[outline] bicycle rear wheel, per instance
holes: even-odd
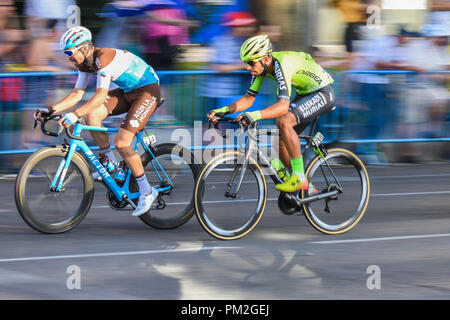
[[[329,149],[326,158],[326,163],[319,155],[312,160],[305,173],[309,180],[317,191],[322,193],[339,190],[337,195],[303,205],[306,218],[314,228],[326,234],[340,234],[346,232],[355,226],[361,219],[366,211],[368,205],[370,194],[370,184],[369,177],[364,165],[358,157],[347,149]],[[311,186],[309,191],[302,191],[302,198],[314,195]]]
[[[66,158],[67,152],[61,146],[52,148],[44,148],[31,155],[24,164],[16,178],[15,191],[15,200],[18,211],[26,223],[34,229],[43,233],[62,233],[70,230],[79,225],[88,212],[92,203],[94,195],[93,179],[86,161],[76,152],[73,157],[64,180],[63,189],[59,192],[50,192],[50,186],[62,159]]]
[[[265,178],[261,168],[254,159],[250,158],[250,162],[246,167],[240,190],[237,194],[232,195],[239,181],[243,169],[242,160],[242,153],[236,152],[227,152],[220,155],[207,164],[200,174],[196,185],[194,197],[197,217],[204,230],[214,237],[223,240],[232,240],[241,238],[250,232],[259,222],[263,214],[267,200],[267,187]]]
[[[160,202],[155,200],[149,212],[139,217],[143,222],[152,227],[158,229],[174,229],[186,223],[194,214],[194,209],[193,198],[195,182],[199,171],[199,166],[196,162],[193,153],[181,146],[173,143],[166,143],[155,146],[153,150],[155,158],[164,170],[164,172],[160,169],[155,160],[147,151],[141,157],[149,183],[154,187],[169,187],[171,182],[174,186],[168,190],[160,192]],[[137,192],[138,188],[134,178],[129,185],[132,192]],[[168,179],[164,173],[167,173]]]

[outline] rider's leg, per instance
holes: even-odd
[[[108,135],[106,132],[94,131],[90,131],[92,137],[94,141],[100,148],[99,152],[100,156],[102,153],[107,156],[108,159],[112,161],[117,166],[118,161],[110,147]],[[110,114],[104,104],[98,108],[84,117],[87,124],[91,126],[95,126],[100,127],[102,126],[102,121]],[[98,173],[94,173],[94,179],[98,179],[99,177]]]
[[[280,133],[279,148],[279,152],[280,160],[282,161],[286,168],[291,168],[291,158],[301,157],[301,147],[299,139],[297,134],[294,128],[297,124],[295,116],[289,112],[276,120],[276,124],[278,129]]]
[[[285,183],[277,185],[277,189],[287,192],[292,192],[299,189],[308,189],[308,183],[305,179],[303,160],[301,152],[301,145],[297,134],[294,128],[297,124],[297,118],[290,112],[277,119],[277,124],[284,147],[280,147],[280,158],[286,162],[290,162],[292,169],[292,175]]]
[[[117,150],[124,160],[132,172],[135,177],[140,177],[144,175],[144,168],[141,159],[139,155],[131,146],[133,140],[135,136],[135,133],[125,130],[127,129],[120,128],[115,138],[114,144]]]
[[[95,126],[102,127],[102,121],[108,116],[108,112],[105,106],[103,105],[98,108],[92,112],[84,116],[86,123],[91,126]],[[94,131],[90,131],[92,137],[95,143],[102,149],[106,149],[110,147],[108,136],[107,132]]]
[[[154,112],[160,102],[160,90],[158,84],[151,84],[132,91],[126,94],[127,100],[131,102],[131,106],[128,111],[120,127],[118,134],[116,135],[114,144],[132,172],[136,179],[140,193],[139,201],[137,206],[133,213],[133,216],[139,216],[149,211],[151,205],[158,195],[157,189],[151,187],[147,179],[141,159],[131,146],[131,144],[135,136],[139,131],[143,130],[149,118]]]
[[[304,190],[308,190],[308,183],[304,173],[304,166],[300,146],[300,142],[297,135],[297,126],[303,127],[308,124],[312,120],[319,117],[325,113],[329,112],[334,107],[335,99],[334,91],[331,84],[315,92],[305,95],[297,95],[292,102],[288,113],[279,119],[277,123],[280,131],[280,135],[284,142],[287,151],[291,160],[292,170],[292,176],[285,183],[276,185],[277,189],[286,192],[293,192],[300,189]],[[300,127],[298,132],[301,132]]]

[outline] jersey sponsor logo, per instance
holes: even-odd
[[[135,128],[139,127],[139,123],[138,120],[134,119],[130,120],[130,125]]]
[[[305,75],[313,79],[320,85],[322,83],[322,79],[320,77],[313,73],[309,71],[305,70],[301,70],[297,72],[297,74],[304,75]]]
[[[283,71],[282,71],[280,63],[276,60],[274,66],[275,64],[275,75],[279,84],[279,89],[280,91],[288,89],[286,83],[286,81],[284,77]]]
[[[311,98],[311,99],[305,102],[298,107],[298,109],[301,113],[303,118],[307,118],[312,115],[314,114],[321,109],[326,105],[326,100],[323,94],[319,93],[315,95]]]
[[[139,106],[138,110],[135,112],[134,116],[139,122],[143,122],[147,115],[155,105],[156,103],[156,97],[152,97],[151,99],[145,99],[143,103]]]

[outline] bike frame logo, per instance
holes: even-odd
[[[93,153],[92,151],[89,151],[85,153],[87,157],[93,166],[94,166],[104,179],[108,177],[110,177],[110,175],[100,162]]]

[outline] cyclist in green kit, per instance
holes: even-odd
[[[252,75],[251,84],[245,95],[230,105],[215,109],[208,113],[208,118],[214,121],[214,117],[222,117],[231,113],[241,112],[251,107],[260,88],[266,77],[271,78],[277,82],[277,102],[261,110],[241,113],[237,119],[250,126],[255,124],[258,120],[276,118],[276,125],[280,132],[279,151],[280,158],[285,167],[291,169],[292,174],[286,177],[284,183],[275,185],[277,189],[284,192],[294,192],[300,190],[307,190],[309,185],[304,173],[304,166],[298,134],[306,128],[311,121],[334,109],[335,105],[335,96],[332,84],[334,80],[308,53],[302,52],[287,51],[273,52],[271,43],[267,35],[259,35],[246,40],[242,45],[240,53],[241,58],[247,65],[247,69]],[[296,89],[296,95],[292,102],[290,98],[292,87]]]

